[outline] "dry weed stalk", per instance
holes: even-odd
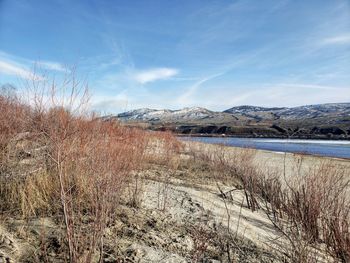
[[[19,212],[26,218],[34,216],[57,215],[62,215],[66,232],[70,262],[91,262],[94,257],[99,254],[101,263],[103,259],[103,240],[104,232],[117,208],[119,197],[124,189],[127,177],[140,166],[147,144],[147,136],[145,132],[135,129],[126,128],[113,121],[104,121],[96,116],[86,112],[88,100],[87,86],[76,80],[75,75],[70,74],[65,78],[60,87],[55,81],[50,84],[44,83],[40,85],[36,82],[30,87],[32,100],[26,104],[15,97],[0,96],[0,130],[4,131],[1,137],[1,168],[0,183],[1,211],[14,214]],[[13,137],[24,132],[31,134],[24,141],[37,148],[31,149],[26,158],[11,158],[5,162],[4,157],[13,155],[8,146],[12,143]],[[30,161],[31,167],[40,168],[32,170],[25,169],[22,175],[13,171],[15,166],[25,166]],[[14,119],[10,122],[9,114],[14,114]],[[15,148],[21,144],[15,141]],[[15,163],[11,167],[10,162]]]
[[[157,147],[160,152],[154,157],[153,162],[163,165],[166,169],[165,173],[163,178],[158,178],[157,203],[158,209],[162,211],[166,210],[168,202],[168,197],[171,179],[176,171],[177,171],[180,164],[180,159],[178,155],[181,151],[183,146],[171,133],[167,132],[158,132],[154,134],[157,142]]]
[[[284,235],[291,245],[291,249],[283,251],[294,262],[316,262],[320,258],[326,256],[319,248],[322,243],[326,245],[327,253],[343,262],[349,262],[350,258],[350,201],[350,179],[346,169],[335,165],[330,161],[325,161],[307,171],[303,170],[303,157],[297,158],[291,177],[286,177],[286,167],[282,175],[275,171],[266,172],[266,169],[258,168],[253,162],[254,150],[244,149],[237,154],[231,154],[222,145],[215,148],[198,152],[198,149],[192,149],[193,159],[200,159],[211,164],[212,170],[240,181],[246,197],[247,207],[253,211],[263,208],[272,222]],[[225,204],[230,191],[224,192],[218,187]],[[287,159],[284,158],[284,166]],[[284,248],[289,247],[283,244]]]

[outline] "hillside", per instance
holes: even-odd
[[[275,107],[271,108],[258,107],[254,106],[244,106],[234,107],[224,111],[224,112],[234,114],[241,115],[257,119],[266,119],[270,118],[277,119],[289,119],[293,120],[304,119],[311,119],[323,117],[327,118],[331,118],[335,117],[337,118],[346,117],[350,117],[350,103],[331,103],[327,104],[309,105],[289,108],[286,107],[282,108]]]
[[[139,109],[126,112],[113,116],[106,116],[105,118],[117,119],[130,125],[134,125],[138,123],[145,123],[150,129],[161,130],[171,130],[177,133],[184,134],[228,135],[250,137],[285,137],[308,138],[322,138],[345,139],[350,138],[350,103],[330,103],[328,104],[308,105],[288,108],[286,107],[268,107],[250,106],[246,105],[233,107],[222,112],[212,111],[204,108],[196,107],[177,110],[161,109],[163,110],[149,109]]]
[[[159,122],[176,123],[196,123],[201,122],[205,123],[210,122],[227,122],[240,120],[232,114],[223,112],[217,112],[209,110],[204,108],[198,107],[193,107],[191,108],[185,108],[177,110],[161,109],[163,110],[150,109],[146,108],[134,110],[122,113],[112,117],[128,122],[133,121],[143,121],[155,123]],[[246,119],[243,116],[242,119]]]

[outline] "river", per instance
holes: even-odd
[[[197,141],[200,142],[214,144],[222,144],[228,146],[241,147],[245,147],[278,152],[284,152],[301,153],[322,156],[334,157],[343,158],[350,158],[350,141],[342,140],[310,140],[288,139],[273,139],[251,138],[222,137],[221,137],[180,137],[181,140]]]

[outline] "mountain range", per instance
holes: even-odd
[[[350,103],[330,103],[326,104],[308,105],[296,107],[264,107],[243,105],[230,108],[221,112],[217,111],[213,111],[199,107],[185,108],[177,110],[164,109],[160,110],[144,108],[125,112],[117,115],[111,115],[103,117],[106,119],[116,119],[128,125],[136,125],[141,123],[149,129],[160,130],[170,130],[181,134],[228,135],[250,137],[277,137],[320,138],[350,139]]]

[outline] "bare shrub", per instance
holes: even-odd
[[[147,160],[149,163],[163,165],[171,165],[170,161],[174,159],[175,156],[183,151],[184,146],[172,133],[168,132],[151,132],[149,135],[149,141],[147,153]]]
[[[130,175],[127,185],[128,196],[128,200],[127,202],[131,207],[138,208],[141,206],[143,198],[144,179],[142,175],[138,173],[134,173]]]
[[[263,186],[266,200],[269,202],[266,206],[268,210],[269,214],[273,214],[272,220],[275,224],[285,235],[289,240],[293,247],[293,252],[292,257],[299,262],[315,262],[320,258],[326,256],[319,248],[322,243],[326,245],[326,251],[335,258],[337,258],[343,262],[347,262],[349,255],[349,224],[350,220],[349,213],[349,179],[346,170],[340,167],[334,165],[329,161],[325,161],[307,171],[301,172],[301,167],[302,161],[299,160],[294,173],[290,178],[284,177],[284,182],[280,182],[276,179],[273,180],[265,179]]]
[[[0,96],[0,107],[4,110],[0,111],[0,130],[4,131],[1,144],[7,146],[16,134],[26,132],[30,134],[25,140],[36,146],[23,158],[10,158],[14,165],[2,162],[1,185],[0,189],[1,205],[0,210],[7,213],[20,214],[25,218],[54,214],[62,218],[66,233],[70,262],[91,262],[97,253],[102,261],[104,230],[112,219],[117,207],[119,198],[125,188],[128,176],[139,168],[146,148],[147,135],[140,130],[123,127],[114,121],[104,121],[96,116],[87,112],[88,95],[86,85],[76,80],[75,75],[68,75],[60,87],[55,81],[48,85],[44,82],[40,88],[37,83],[30,90],[32,99],[27,104],[23,103],[17,98]],[[8,122],[10,114],[16,114],[13,122]],[[13,169],[23,166],[23,173]],[[31,152],[38,150],[40,158]],[[36,169],[27,169],[28,165]],[[17,142],[14,148],[20,147]],[[3,152],[7,150],[5,146]]]
[[[210,164],[214,174],[216,182],[221,181],[224,179],[229,181],[233,187],[237,186],[237,180],[244,191],[248,208],[255,212],[259,207],[258,201],[256,196],[259,192],[259,185],[261,174],[256,168],[253,163],[253,159],[255,158],[255,151],[248,148],[236,149],[234,152],[228,151],[224,145],[217,145],[217,146],[199,151],[192,149],[192,153],[195,159],[200,159],[205,162]]]
[[[16,91],[10,86],[2,86],[0,89],[0,124],[0,150],[1,154],[0,159],[3,163],[5,157],[4,155],[6,152],[6,147],[17,134],[24,131],[27,123],[27,117],[29,110],[20,100],[16,94]]]
[[[230,178],[233,184],[237,178],[245,194],[247,207],[253,211],[263,208],[273,224],[282,232],[289,245],[283,243],[281,253],[287,255],[292,262],[317,262],[322,258],[330,259],[325,253],[343,262],[348,262],[350,257],[349,253],[350,227],[350,207],[349,203],[350,193],[350,179],[346,169],[335,165],[330,161],[325,161],[305,171],[303,167],[303,157],[297,158],[291,175],[287,178],[285,168],[282,175],[277,171],[262,169],[253,163],[254,150],[244,149],[237,151],[230,151],[221,146],[203,146],[198,149],[192,146],[191,153],[194,160],[199,160],[209,163],[214,175],[215,171],[224,175],[216,178]],[[232,184],[233,189],[227,192],[223,192],[218,184],[220,195],[225,203],[235,186]],[[321,249],[323,243],[326,248]]]

